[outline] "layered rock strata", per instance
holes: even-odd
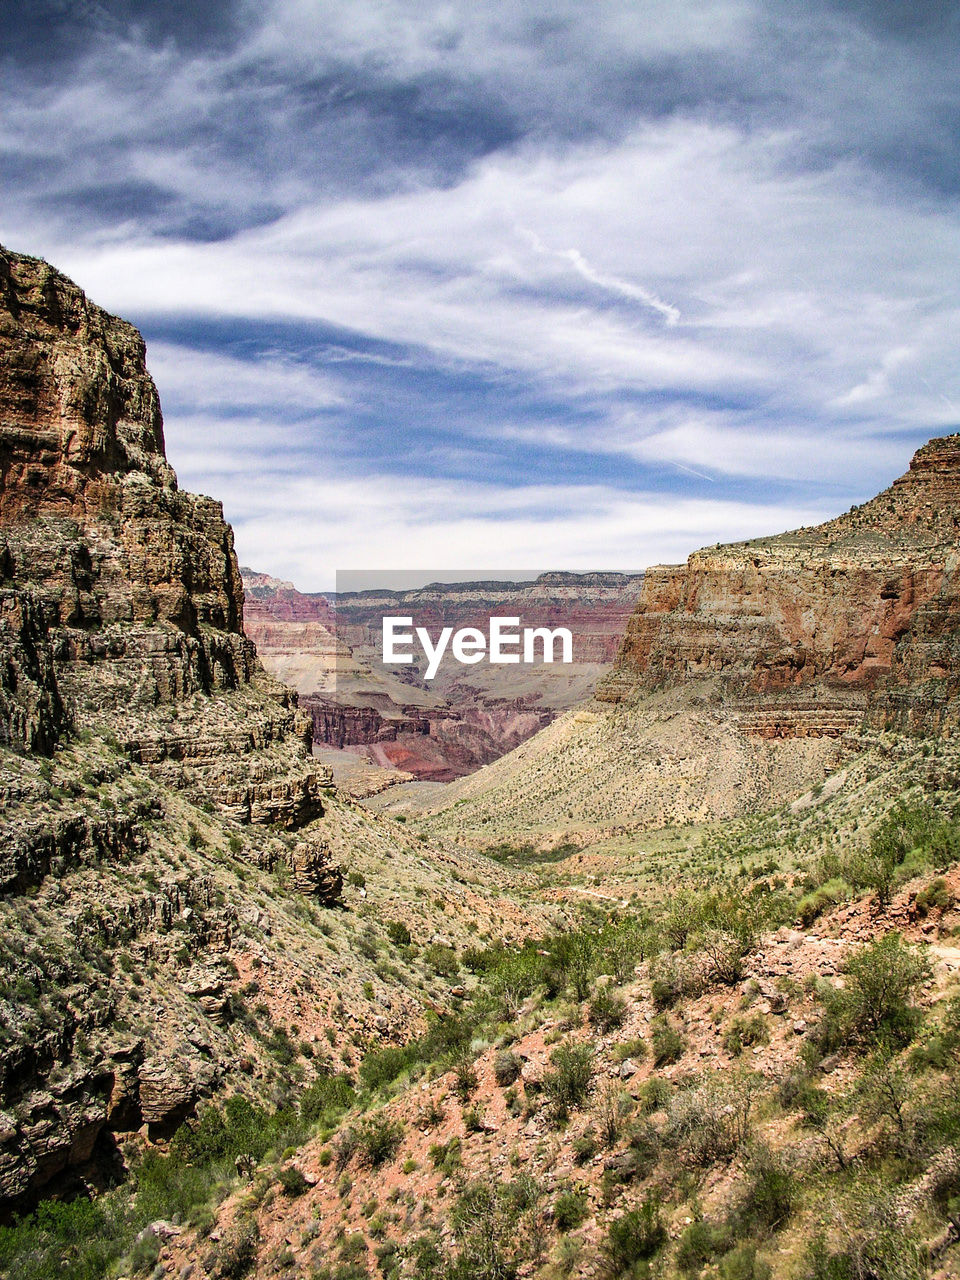
[[[101,1132],[175,1125],[221,1076],[202,1018],[222,1017],[224,1002],[217,985],[170,991],[171,1007],[156,1005],[156,1034],[128,1043],[114,1033],[136,1003],[136,982],[150,989],[137,965],[115,969],[117,948],[136,946],[162,986],[163,968],[228,949],[237,920],[221,889],[193,867],[179,877],[170,870],[231,830],[230,849],[256,867],[280,866],[295,890],[327,905],[338,900],[342,882],[319,821],[330,774],[311,759],[311,720],[298,709],[296,694],[265,673],[243,631],[243,591],[230,528],[217,501],[182,492],[164,454],[161,411],[138,332],[91,303],[79,288],[42,262],[0,250],[0,794],[4,801],[0,825],[0,1028],[0,1202],[21,1198],[90,1156]],[[205,812],[223,825],[202,831]],[[240,837],[245,826],[263,834]]]
[[[705,678],[715,679],[745,731],[767,737],[837,735],[861,725],[921,732],[945,730],[957,722],[960,660],[960,435],[933,439],[915,454],[908,472],[878,497],[825,524],[775,537],[697,551],[682,566],[661,566],[649,571],[614,667],[598,689],[597,698],[607,703]]]

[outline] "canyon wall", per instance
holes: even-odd
[[[329,856],[322,819],[329,774],[311,759],[311,720],[298,709],[296,694],[265,673],[242,629],[243,590],[231,532],[218,501],[181,492],[165,456],[159,403],[138,331],[92,304],[78,287],[41,261],[0,250],[0,1042],[0,1204],[21,1199],[88,1158],[104,1134],[172,1125],[236,1067],[236,1052],[213,1044],[227,1037],[225,953],[241,922],[242,891],[231,901],[217,878],[218,859],[282,872],[301,894],[324,905],[340,898],[341,873]]]
[[[614,667],[598,688],[598,700],[611,703],[707,677],[714,679],[745,731],[767,737],[837,735],[860,725],[924,732],[948,729],[957,722],[960,597],[960,435],[934,439],[916,453],[906,474],[876,498],[825,524],[775,537],[699,550],[682,566],[660,566],[648,571],[638,606],[631,618]]]

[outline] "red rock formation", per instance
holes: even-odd
[[[838,734],[858,722],[927,730],[955,722],[960,666],[958,649],[960,533],[960,436],[934,439],[914,456],[909,472],[873,500],[824,525],[771,538],[698,551],[682,566],[661,566],[649,571],[614,667],[598,691],[599,699],[613,703],[631,695],[704,677],[717,678],[725,696],[742,707],[743,727],[766,736]]]
[[[231,532],[218,501],[181,492],[164,454],[160,405],[137,330],[93,305],[79,288],[44,263],[0,250],[0,880],[0,1016],[5,1038],[0,1063],[0,1203],[29,1195],[62,1171],[89,1158],[101,1129],[174,1124],[216,1081],[197,1048],[197,1027],[172,1020],[165,1043],[143,1042],[132,1055],[106,1041],[106,1029],[121,1004],[128,1018],[138,1010],[128,980],[82,962],[84,948],[99,959],[117,940],[152,932],[157,946],[177,925],[186,959],[227,946],[237,917],[195,867],[182,881],[158,880],[156,846],[195,851],[205,838],[194,827],[191,846],[175,814],[191,803],[220,820],[220,838],[255,865],[285,862],[294,888],[328,904],[338,898],[342,879],[313,820],[323,815],[322,790],[331,775],[310,757],[310,720],[298,709],[296,695],[267,675],[242,630],[243,590]],[[43,937],[51,946],[25,946],[23,927],[44,894]],[[130,872],[108,894],[100,891],[100,869],[122,865]],[[234,824],[254,824],[263,836],[241,840]],[[173,978],[157,977],[173,1000],[184,998]],[[53,966],[56,982],[38,982],[46,962]],[[36,1025],[41,1000],[50,997],[40,1027]],[[54,941],[50,921],[64,925]]]

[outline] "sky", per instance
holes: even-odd
[[[242,563],[316,591],[332,586],[337,569],[429,570],[430,566],[633,570],[683,558],[698,546],[814,523],[872,495],[905,470],[914,448],[960,425],[960,3],[888,0],[452,0],[206,0],[0,0],[0,243],[51,260],[101,304],[140,327],[164,408],[167,453],[184,487],[222,499]]]

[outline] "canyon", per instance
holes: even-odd
[[[291,585],[245,569],[246,608],[244,626],[267,669],[299,690],[301,707],[312,715],[315,743],[350,752],[384,769],[405,772],[415,779],[444,782],[471,772],[504,754],[546,726],[560,713],[588,698],[615,654],[642,583],[642,575],[549,573],[525,582],[492,581],[439,583],[408,590],[375,589],[306,596]],[[383,664],[381,626],[385,616],[411,616],[435,638],[444,627],[486,629],[491,616],[517,617],[521,628],[566,626],[573,635],[572,663],[501,666],[485,661],[469,667],[446,661],[432,680],[423,659],[405,666]]]
[[[162,416],[141,336],[43,261],[0,249],[0,1268],[13,1277],[96,1274],[337,1280],[538,1276],[716,1275],[726,1280],[868,1275],[880,1280],[957,1275],[956,1057],[960,1034],[960,789],[957,561],[960,550],[960,435],[932,439],[886,492],[822,526],[706,550],[640,575],[574,574],[321,596],[240,567],[220,503],[182,491],[165,453]],[[429,627],[485,625],[491,613],[573,630],[575,663],[526,670],[485,663],[426,681],[422,663],[388,670],[375,658],[383,614],[415,615]],[[869,1024],[864,981],[894,975],[897,999]],[[342,783],[343,756],[370,775]]]
[[[936,437],[916,452],[907,472],[876,498],[820,526],[694,552],[685,564],[650,567],[615,660],[598,683],[595,698],[564,714],[529,742],[437,795],[402,786],[384,792],[379,801],[403,813],[425,813],[436,836],[489,846],[508,838],[509,823],[516,822],[544,845],[566,840],[582,845],[617,832],[739,816],[800,794],[884,732],[943,736],[953,732],[960,704],[958,621],[960,617],[960,436]]]

